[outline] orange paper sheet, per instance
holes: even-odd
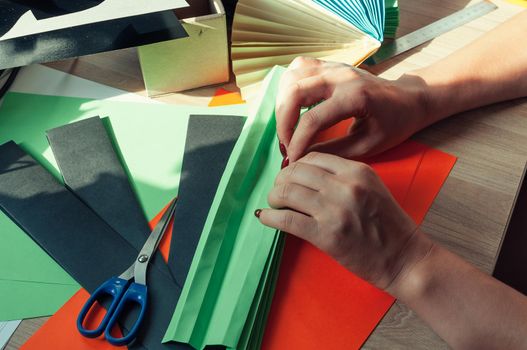
[[[208,105],[210,107],[229,105],[237,104],[241,104],[245,103],[241,96],[239,92],[232,92],[221,88],[216,91],[214,96],[211,100]]]
[[[359,349],[393,303],[394,298],[357,277],[342,267],[334,260],[310,244],[288,235],[272,306],[267,325],[262,348],[267,350],[292,349]],[[381,178],[397,201],[416,223],[421,223],[434,199],[453,166],[457,158],[413,141],[408,141],[368,162]],[[321,140],[344,136],[351,122],[347,121],[325,132]]]

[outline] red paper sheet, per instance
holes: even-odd
[[[280,273],[267,325],[262,348],[267,350],[292,349],[359,349],[393,303],[394,298],[357,277],[342,267],[334,260],[310,244],[288,235],[286,242]],[[447,177],[455,162],[455,157],[449,155],[413,141],[408,141],[368,161],[398,202],[416,223],[421,223],[426,213]],[[350,126],[350,120],[332,128],[324,133],[322,140],[343,136]]]
[[[20,348],[24,350],[41,350],[45,349],[62,350],[90,350],[94,349],[103,350],[109,350],[126,349],[126,347],[116,347],[106,342],[102,336],[94,339],[85,337],[80,334],[76,327],[77,316],[82,307],[89,298],[89,294],[85,289],[81,289],[65,304]],[[86,320],[85,328],[94,329],[101,322],[104,315],[104,311],[100,312],[90,312],[89,316],[94,316],[94,318]],[[123,334],[114,334],[119,337]]]
[[[444,182],[448,176],[457,159],[453,156],[435,149],[428,147],[417,171],[412,184],[405,199],[402,204],[403,209],[413,218],[416,223],[420,224],[423,220]]]

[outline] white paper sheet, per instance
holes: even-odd
[[[0,41],[36,34],[78,26],[139,15],[140,15],[187,7],[188,3],[184,0],[136,0],[132,1],[126,0],[107,0],[98,5],[88,9],[70,14],[37,20],[31,11],[24,13],[17,22],[7,33],[0,37]]]
[[[22,68],[10,90],[16,92],[60,96],[88,98],[129,102],[160,103],[152,99],[94,82],[41,65],[33,65]]]
[[[21,321],[22,320],[13,320],[15,321],[0,322],[0,349],[4,349],[5,346],[13,334],[16,330]]]

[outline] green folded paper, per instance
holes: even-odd
[[[283,243],[280,232],[264,226],[252,215],[255,209],[267,206],[267,196],[280,169],[282,158],[278,146],[275,121],[274,106],[279,78],[284,69],[276,66],[264,82],[264,93],[257,104],[256,112],[251,114],[229,160],[205,224],[201,238],[179,302],[164,340],[188,343],[197,349],[202,349],[209,345],[221,345],[235,349],[251,348],[260,341],[270,304]]]
[[[283,234],[278,234],[275,243],[271,250],[271,255],[267,264],[251,308],[243,331],[237,346],[236,350],[259,349],[262,342],[267,321],[267,317],[270,311],[275,288],[278,277],[280,264],[285,241]]]

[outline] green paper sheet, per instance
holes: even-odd
[[[57,165],[46,138],[45,131],[68,123],[98,115],[103,118],[113,138],[139,199],[148,218],[152,218],[177,194],[189,114],[234,115],[246,115],[246,105],[218,107],[179,106],[91,100],[76,98],[10,93],[5,98],[0,110],[0,144],[12,140],[19,144],[61,181]],[[9,258],[0,266],[0,282],[5,283],[0,295],[0,320],[42,316],[54,313],[79,287],[63,270],[20,229],[0,211],[0,254]],[[38,282],[27,284],[22,294],[15,291],[21,288],[20,282]],[[44,306],[42,300],[51,300]],[[39,293],[38,297],[27,297]],[[53,289],[47,284],[54,284]]]
[[[41,249],[34,242],[27,234],[20,235],[18,226],[4,215],[0,215],[0,235],[2,262],[0,265],[0,281],[4,281],[9,280],[39,283],[44,283],[68,285],[78,286],[76,282]],[[40,266],[35,270],[33,266]]]
[[[0,320],[6,321],[53,314],[57,309],[79,289],[78,284],[50,257],[28,236],[24,233],[8,218],[3,213],[0,217],[0,252],[3,258],[3,262],[0,266]]]
[[[77,284],[68,285],[26,281],[0,280],[0,294],[3,299],[0,304],[0,319],[4,321],[31,318],[38,316],[52,315],[57,310],[74,294],[78,291],[79,287]]]
[[[199,350],[208,345],[223,345],[230,348],[236,348],[249,318],[248,330],[253,329],[253,323],[262,320],[261,305],[252,304],[257,296],[265,295],[265,288],[270,289],[266,281],[270,272],[274,254],[279,242],[276,230],[261,225],[252,213],[255,209],[267,206],[267,195],[279,170],[282,158],[278,149],[274,113],[274,104],[279,77],[284,68],[275,67],[264,82],[264,88],[267,92],[258,103],[257,113],[250,116],[229,160],[209,214],[190,270],[174,315],[163,341],[174,341],[188,343]]]

